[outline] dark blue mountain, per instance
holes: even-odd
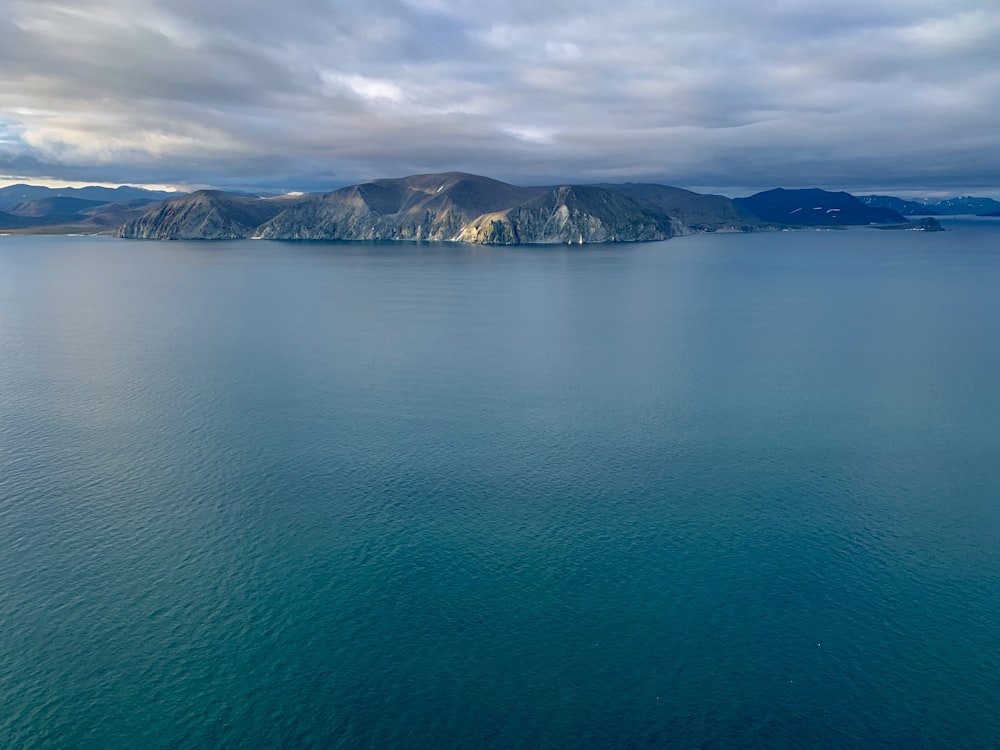
[[[762,221],[792,226],[837,226],[906,223],[906,219],[894,210],[887,208],[870,207],[857,198],[845,192],[833,192],[817,189],[804,189],[790,190],[777,188],[734,200],[735,204],[751,213]]]
[[[22,183],[0,188],[0,210],[9,212],[17,205],[25,202],[53,198],[72,198],[103,203],[123,202],[137,199],[160,200],[179,195],[171,192],[149,190],[126,186],[111,188],[96,186],[89,186],[81,188],[52,188]]]
[[[940,211],[936,209],[934,204],[918,201],[907,200],[893,196],[881,195],[866,195],[857,197],[870,207],[891,209],[904,216],[929,216],[940,215]]]
[[[962,196],[937,202],[934,206],[938,213],[952,215],[963,215],[986,214],[993,212],[1000,211],[1000,202],[990,198],[970,196]]]

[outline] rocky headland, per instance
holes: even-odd
[[[213,191],[200,191],[163,202],[119,228],[117,236],[148,239],[219,239],[258,238],[282,240],[425,240],[496,244],[631,242],[663,240],[677,235],[709,231],[752,231],[766,228],[765,223],[735,205],[728,197],[698,194],[661,185],[571,185],[524,188],[468,173],[444,173],[375,180],[322,194],[274,198],[256,198]]]
[[[655,241],[683,235],[711,232],[748,232],[792,228],[874,225],[928,231],[940,229],[936,222],[910,221],[902,214],[999,206],[993,199],[967,197],[927,204],[885,196],[861,196],[815,189],[775,189],[736,199],[652,183],[533,186],[518,186],[477,175],[453,172],[391,179],[377,179],[323,193],[261,197],[249,194],[212,190],[173,194],[130,188],[53,189],[22,184],[0,189],[0,232],[96,232],[137,239],[228,240],[251,238],[310,241],[443,241],[498,245],[617,243]]]

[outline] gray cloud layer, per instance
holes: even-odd
[[[279,3],[242,0],[12,0],[0,27],[0,173],[113,182],[187,183],[319,190],[369,177],[458,169],[524,182],[648,179],[684,185],[741,188],[811,185],[863,189],[996,191],[1000,181],[1000,8],[993,0],[774,0],[766,4],[732,0],[591,2],[587,0],[284,0]]]

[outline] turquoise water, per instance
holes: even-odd
[[[950,221],[947,234],[852,231],[702,236],[638,246],[498,249],[459,246],[144,243],[100,238],[0,237],[0,748],[457,747],[999,747],[1000,737],[1000,224]]]

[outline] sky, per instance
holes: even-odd
[[[771,187],[816,187],[905,195],[1000,194],[1000,2],[996,0],[696,0],[280,0],[5,0],[0,25],[0,184],[21,181],[49,184],[87,183],[320,191],[379,177],[462,170],[521,184],[650,181],[740,195]]]

